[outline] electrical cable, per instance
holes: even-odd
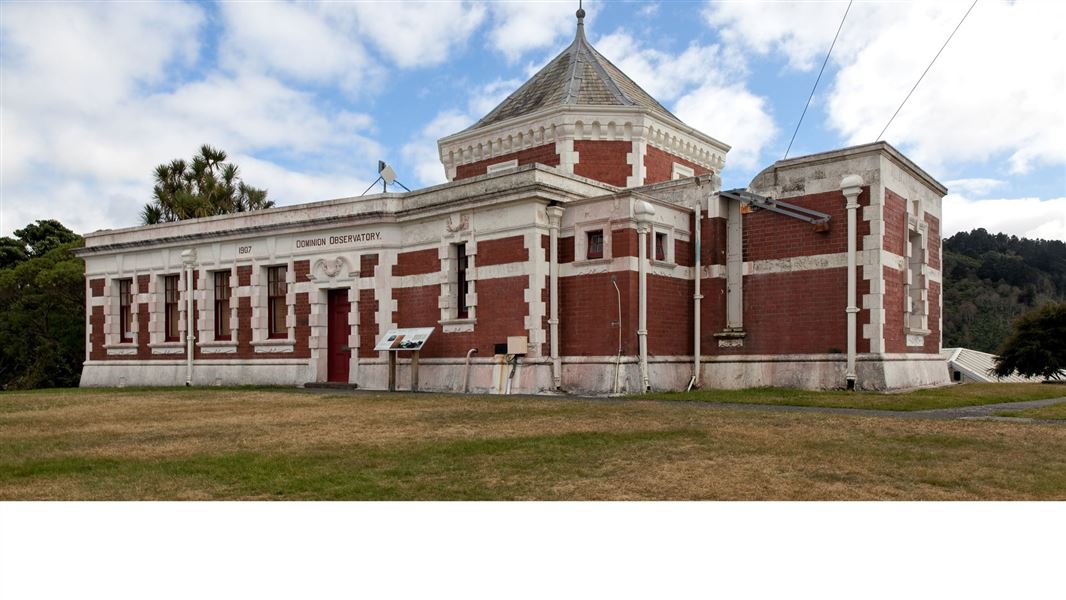
[[[842,18],[835,36],[828,51],[820,71],[817,77],[811,92],[789,144],[784,155],[783,159],[787,158],[789,152],[799,130],[806,112],[813,98],[813,96],[826,66],[848,13],[852,4],[850,0]]]
[[[974,0],[973,3],[964,15],[925,70],[914,85],[890,119],[875,141],[880,141],[894,119],[898,114],[913,92],[918,86],[952,38],[961,26],[977,3],[978,0]]]

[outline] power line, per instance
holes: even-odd
[[[932,60],[890,119],[875,141],[880,141],[882,137],[894,119],[928,72],[947,45],[966,19],[972,10],[976,5],[978,0],[974,0],[973,4],[969,8]]]
[[[849,3],[842,18],[835,36],[828,51],[820,71],[812,88],[811,93],[803,110],[800,118],[783,158],[787,158],[789,152],[799,130],[801,124],[823,73],[836,42],[852,3],[853,2],[849,0]]]

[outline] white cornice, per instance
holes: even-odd
[[[473,130],[464,131],[442,138],[438,141],[439,154],[446,169],[451,173],[455,167],[563,140],[610,140],[643,141],[705,167],[720,170],[730,146],[682,123],[666,120],[647,108],[636,106],[559,106]]]

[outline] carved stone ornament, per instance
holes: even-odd
[[[469,219],[468,215],[464,214],[459,216],[459,220],[458,224],[453,224],[453,218],[449,216],[446,226],[447,231],[453,233],[467,230],[469,227]]]

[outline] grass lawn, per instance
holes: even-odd
[[[361,393],[335,394],[287,390],[174,389],[170,390],[91,390],[0,394],[0,499],[875,499],[1066,499],[1066,426],[1009,422],[908,420],[878,417],[710,409],[698,403],[612,402],[542,398]]]
[[[834,391],[816,391],[780,388],[759,388],[743,390],[697,390],[690,392],[675,392],[652,394],[648,396],[662,399],[725,403],[750,403],[761,404],[913,411],[1066,397],[1066,384],[1023,383],[1019,384],[996,383],[992,384],[965,384],[892,393]]]
[[[1000,416],[1020,417],[1040,419],[1066,420],[1066,403],[1017,411],[1004,411],[996,414]]]

